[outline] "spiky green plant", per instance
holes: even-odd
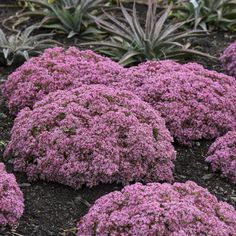
[[[3,31],[4,30],[0,29],[0,63],[10,66],[14,63],[19,63],[23,61],[28,59],[31,56],[39,54],[42,50],[46,48],[51,47],[57,44],[57,42],[51,39],[52,34],[40,34],[32,35],[33,31],[39,27],[34,25],[27,28],[22,32],[16,33],[18,34],[13,34],[7,37]]]
[[[174,15],[178,18],[182,20],[190,19],[191,18],[195,20],[190,23],[195,29],[200,28],[207,31],[208,30],[220,29],[225,30],[229,30],[236,31],[236,0],[198,0],[200,1],[194,0],[190,1],[184,0],[179,0]]]
[[[95,34],[98,32],[95,28],[90,26],[94,23],[89,14],[97,15],[101,6],[103,6],[107,2],[104,0],[26,0],[26,2],[33,3],[34,5],[30,12],[25,13],[24,15],[31,15],[43,16],[44,18],[42,22],[44,27],[58,30],[64,32],[68,35],[68,38],[72,37],[77,34],[84,36]]]
[[[142,61],[156,59],[183,59],[186,55],[195,54],[202,56],[206,56],[210,57],[211,56],[190,48],[191,44],[186,42],[187,38],[198,35],[203,32],[195,31],[183,31],[182,26],[186,24],[186,21],[182,22],[173,23],[167,21],[172,9],[172,5],[170,5],[160,17],[157,13],[157,3],[153,0],[149,0],[148,9],[146,15],[145,25],[143,27],[138,17],[135,3],[133,6],[133,10],[131,14],[121,3],[121,10],[124,17],[124,22],[117,19],[110,14],[104,12],[108,20],[102,20],[104,19],[94,17],[95,20],[100,27],[111,34],[111,37],[106,41],[83,43],[83,45],[96,45],[100,47],[97,50],[111,57],[115,60],[119,61],[119,63],[125,66]]]

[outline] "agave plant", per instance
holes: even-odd
[[[100,47],[97,50],[111,57],[115,60],[118,60],[121,64],[125,66],[142,61],[156,59],[180,59],[189,54],[197,54],[203,56],[210,56],[201,52],[194,50],[190,48],[191,44],[185,40],[188,38],[198,35],[203,31],[183,31],[182,26],[187,23],[185,22],[166,23],[171,11],[172,5],[169,6],[160,17],[157,13],[157,3],[153,0],[149,0],[145,23],[146,25],[142,26],[138,17],[135,4],[133,6],[133,10],[131,14],[121,3],[121,9],[125,21],[118,20],[110,14],[104,12],[108,20],[94,17],[95,20],[102,29],[108,31],[112,36],[106,41],[83,43],[83,45],[96,45]]]
[[[236,30],[236,0],[193,0],[189,1],[185,0],[179,0],[174,15],[178,18],[184,20],[192,18],[195,20],[191,23],[193,24],[195,29],[199,27],[204,30],[214,29],[231,30]]]
[[[98,14],[98,9],[107,1],[103,0],[27,0],[25,1],[34,5],[33,9],[31,6],[31,11],[23,14],[22,16],[28,15],[32,15],[43,16],[44,18],[42,22],[44,27],[58,30],[67,33],[68,38],[72,37],[77,34],[83,35],[85,36],[89,34],[95,34],[98,32],[95,28],[91,27],[93,21],[89,15],[90,14],[94,15]]]
[[[58,43],[50,38],[54,34],[42,34],[32,35],[33,31],[39,27],[34,25],[27,28],[22,32],[20,32],[16,34],[10,35],[8,38],[0,28],[0,62],[3,64],[8,65],[8,66],[13,64],[14,63],[19,63],[23,61],[28,59],[31,56],[39,54],[43,49],[54,46],[54,45]]]

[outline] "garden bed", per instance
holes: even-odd
[[[87,213],[90,204],[93,204],[96,199],[105,194],[116,190],[120,190],[123,186],[116,184],[101,184],[92,188],[84,187],[77,191],[63,185],[44,181],[28,182],[25,174],[19,173],[14,173],[11,160],[4,160],[8,171],[15,174],[17,181],[23,192],[25,200],[25,210],[17,229],[10,229],[6,228],[0,235],[18,235],[31,236],[35,235],[40,236],[60,235],[64,236],[71,235],[75,235],[76,228],[75,227],[79,219]],[[174,173],[175,181],[184,182],[188,180],[193,180],[199,185],[206,188],[220,200],[224,200],[231,204],[236,208],[236,186],[220,176],[220,174],[212,172],[210,166],[204,161],[209,147],[213,141],[203,140],[195,143],[192,147],[182,146],[176,143],[174,145],[177,152],[177,158],[175,162],[175,171]],[[234,34],[218,32],[207,36],[199,40],[196,37],[195,41],[196,47],[201,47],[202,51],[206,52],[218,57],[225,47],[236,38]],[[10,138],[10,131],[13,125],[14,117],[10,115],[5,105],[2,95],[0,95],[0,160],[2,157],[4,148]],[[15,68],[0,67],[0,76],[1,80],[5,79],[10,72]],[[214,63],[203,64],[208,68],[220,71],[222,70],[218,62]],[[11,13],[11,11],[6,11],[6,16]],[[1,18],[5,17],[1,11]],[[197,59],[199,63],[206,63]]]

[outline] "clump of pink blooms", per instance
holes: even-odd
[[[220,136],[230,130],[236,129],[236,80],[232,77],[213,71],[208,70],[196,63],[190,63],[182,65],[172,61],[167,60],[165,61],[150,61],[131,68],[120,75],[121,78],[120,87],[124,89],[128,89],[153,106],[156,110],[160,112],[166,123],[167,127],[171,133],[180,143],[189,144],[194,140],[205,139],[211,139]]]
[[[232,76],[236,78],[236,42],[230,44],[224,51],[221,57],[220,56],[220,60],[222,64],[224,70],[227,74]]]
[[[16,180],[13,174],[8,174],[5,169],[4,163],[0,163],[0,227],[7,226],[5,225],[13,226],[17,225],[19,218],[22,216],[24,208],[24,204],[23,195],[20,189],[17,184]]]
[[[236,131],[231,131],[224,135],[225,136],[219,138],[210,146],[207,159],[206,160],[211,163],[212,169],[215,171],[220,171],[222,174],[222,176],[229,178],[232,182],[236,184]]]
[[[173,160],[175,159],[175,152],[171,142],[173,141],[171,136],[158,112],[130,92],[117,90],[101,85],[85,85],[70,91],[58,91],[50,94],[35,104],[33,110],[26,108],[21,111],[16,118],[11,134],[11,139],[4,156],[15,156],[14,170],[26,172],[30,180],[39,178],[57,182],[68,185],[77,189],[84,185],[93,186],[99,183],[120,182],[125,184],[131,181],[172,181]]]
[[[95,235],[99,236],[118,235],[130,235],[134,236],[145,235],[174,236],[178,236],[203,235],[214,236],[218,235],[223,236],[236,235],[236,212],[233,206],[221,201],[218,201],[216,197],[211,194],[205,189],[193,182],[189,181],[185,183],[176,183],[172,185],[168,184],[151,183],[144,185],[137,183],[133,185],[127,186],[121,191],[116,191],[108,194],[97,200],[87,213],[78,224],[78,236],[83,235],[90,236]]]
[[[104,84],[109,85],[117,80],[117,76],[122,68],[120,65],[105,57],[99,55],[89,50],[81,51],[73,47],[72,47],[67,50],[57,47],[52,49],[48,49],[39,57],[32,58],[26,62],[8,77],[7,81],[2,85],[2,92],[7,102],[8,107],[12,113],[16,113],[21,109],[27,106],[31,107],[35,102],[40,100],[47,94],[54,91],[67,89],[76,88],[84,84]]]

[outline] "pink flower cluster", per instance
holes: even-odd
[[[236,80],[232,77],[213,71],[208,70],[196,63],[190,63],[183,65],[167,60],[165,61],[150,61],[131,68],[120,74],[121,80],[120,87],[124,89],[128,89],[153,106],[156,110],[160,112],[166,123],[167,128],[169,129],[173,137],[183,144],[189,144],[192,140],[209,139],[217,137],[236,127]]]
[[[24,207],[23,199],[23,195],[20,189],[17,184],[15,177],[11,174],[9,174],[5,171],[5,167],[3,163],[0,163],[0,227],[3,226],[8,225],[13,226],[17,224],[19,219],[23,213]]]
[[[16,158],[14,164],[15,170],[26,172],[30,180],[39,178],[57,182],[68,185],[77,189],[84,185],[93,186],[101,182],[118,182],[127,183],[131,181],[172,181],[173,161],[175,157],[175,152],[171,142],[173,141],[171,136],[158,112],[152,109],[150,105],[142,101],[138,97],[127,91],[116,90],[103,85],[85,85],[70,91],[58,91],[50,94],[35,104],[33,110],[26,108],[19,113],[15,121],[10,142],[5,152],[6,156],[12,155]]]
[[[9,76],[7,81],[2,85],[2,92],[7,101],[7,105],[12,113],[16,113],[21,109],[27,106],[31,106],[37,101],[41,100],[46,94],[62,89],[67,89],[76,88],[84,84],[110,84],[116,81],[117,76],[122,68],[121,66],[109,59],[101,56],[89,50],[84,51],[80,51],[76,48],[72,47],[65,51],[63,48],[58,47],[51,49],[47,49],[41,56],[30,59]]]
[[[223,176],[229,178],[232,182],[236,184],[236,131],[231,131],[224,135],[225,136],[219,138],[211,145],[209,150],[207,159],[206,160],[211,163],[211,165],[214,171],[221,171],[222,175]]]
[[[227,74],[232,76],[236,78],[236,42],[230,44],[224,51],[221,57],[220,56],[220,60],[222,64],[224,70]]]
[[[236,212],[232,205],[219,201],[205,189],[190,181],[184,183],[166,184],[152,183],[145,185],[138,183],[126,187],[121,191],[116,191],[108,194],[98,199],[88,212],[78,224],[78,236],[84,235],[88,236],[129,235],[135,236],[144,235],[173,236],[190,236],[194,235],[223,236],[236,235]]]

